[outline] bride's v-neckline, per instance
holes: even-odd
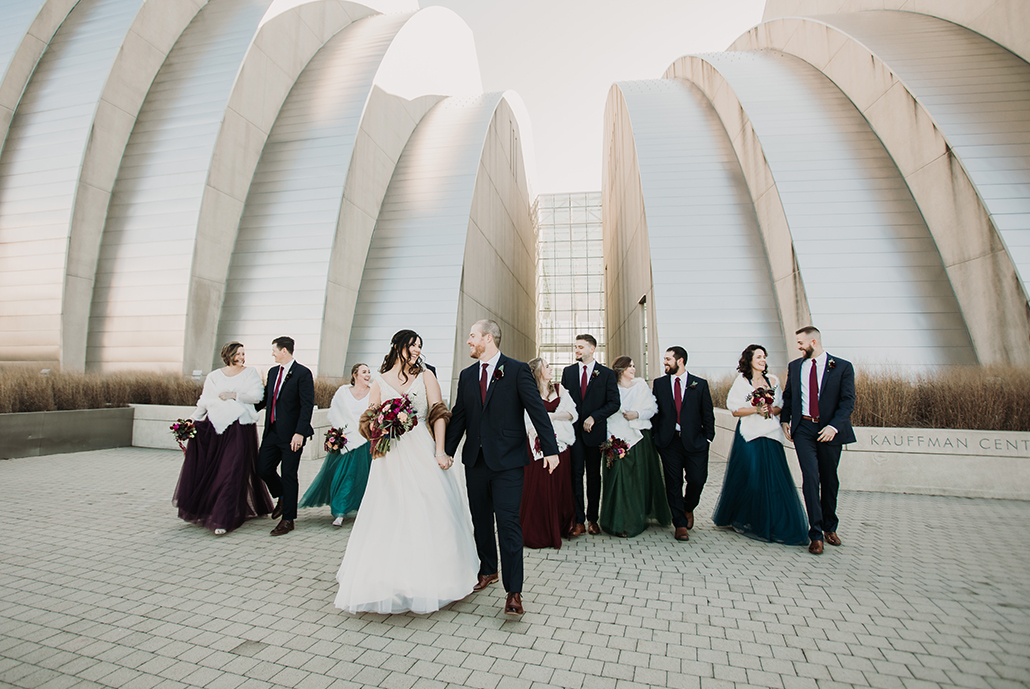
[[[405,397],[411,390],[421,376],[422,376],[423,372],[419,372],[408,386],[406,390],[402,391],[392,385],[385,377],[386,376],[381,376],[381,380],[382,380],[395,392]]]

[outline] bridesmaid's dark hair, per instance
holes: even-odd
[[[368,366],[364,363],[360,362],[353,365],[350,374],[350,385],[354,386],[356,378],[358,372],[362,366]]]
[[[613,370],[616,374],[617,380],[620,380],[625,370],[629,368],[632,363],[633,363],[631,357],[625,356],[620,356],[613,362],[612,367]]]
[[[410,358],[410,348],[416,341],[421,342],[421,337],[413,330],[406,329],[397,332],[391,339],[391,347],[380,369],[380,373],[385,373],[392,369],[398,361],[408,362]],[[400,372],[401,383],[406,383],[409,376],[417,376],[423,369],[423,360],[421,355],[416,362],[410,364],[406,367],[402,366]]]
[[[764,346],[757,344],[751,344],[743,351],[739,360],[737,369],[748,381],[752,381],[753,372],[752,363],[755,351],[761,350],[768,356],[768,351]],[[766,373],[768,370],[768,361],[766,367]]]

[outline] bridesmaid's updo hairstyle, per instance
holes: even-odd
[[[617,380],[621,380],[623,374],[633,363],[631,357],[627,356],[620,356],[612,363],[612,368],[616,375]]]
[[[233,360],[236,354],[243,346],[240,342],[232,341],[223,346],[220,354],[223,361],[227,366],[233,366]]]
[[[358,372],[362,366],[368,366],[364,363],[360,362],[353,365],[350,374],[350,385],[354,386]]]
[[[768,355],[767,349],[763,346],[758,344],[750,344],[742,353],[738,364],[737,371],[743,375],[748,381],[752,381],[753,370],[752,365],[752,361],[755,351],[760,350]],[[766,365],[766,372],[768,369],[768,362]]]
[[[380,369],[380,373],[385,373],[392,369],[398,361],[408,362],[410,358],[410,347],[417,342],[421,343],[421,337],[413,330],[405,329],[395,333],[391,340],[391,347]],[[421,355],[417,361],[401,367],[400,376],[402,383],[406,382],[409,376],[417,376],[423,369],[423,360]]]
[[[555,386],[551,380],[543,380],[542,373],[545,361],[542,357],[537,357],[526,363],[530,368],[542,397],[550,398],[551,393],[555,391]]]

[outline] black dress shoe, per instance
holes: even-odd
[[[283,519],[279,523],[270,533],[273,536],[277,536],[286,534],[295,529],[294,522],[295,521]]]
[[[277,501],[275,506],[271,514],[271,519],[281,519],[283,512],[282,500],[281,496]]]

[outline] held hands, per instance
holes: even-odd
[[[639,418],[639,413],[635,411],[623,411],[622,414],[626,420],[631,421]]]
[[[545,468],[547,468],[549,474],[553,473],[559,464],[559,457],[555,455],[544,456],[543,460]]]
[[[587,433],[591,432],[595,422],[592,416],[588,416],[583,423],[583,430]]]
[[[295,452],[300,450],[303,445],[304,441],[304,437],[300,434],[295,433],[291,440],[290,446],[291,450]]]
[[[450,468],[453,464],[453,458],[445,454],[440,454],[436,456],[438,464],[442,470],[446,470]]]

